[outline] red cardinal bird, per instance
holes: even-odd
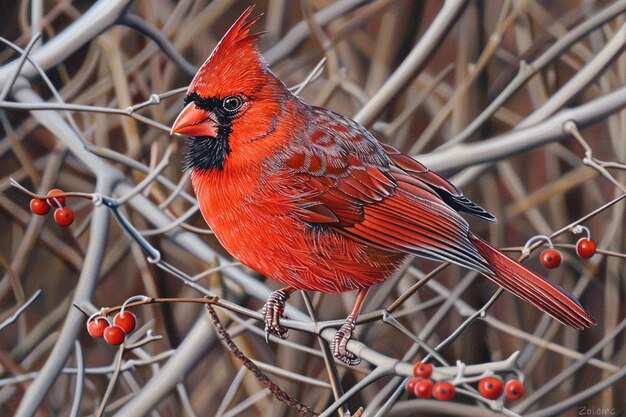
[[[388,278],[412,255],[456,264],[476,271],[563,323],[579,329],[588,328],[595,321],[571,294],[537,275],[471,233],[466,222],[457,212],[464,212],[494,222],[493,216],[466,198],[459,189],[415,160],[380,142],[359,123],[327,109],[308,105],[295,96],[268,69],[255,45],[261,34],[249,34],[250,28],[261,16],[246,21],[252,11],[251,6],[235,22],[194,77],[185,97],[186,106],[174,123],[171,132],[191,137],[186,162],[203,216],[223,246],[242,263],[287,286],[271,294],[263,309],[266,331],[286,338],[286,329],[279,324],[287,297],[297,289],[331,293],[358,290],[354,306],[344,325],[337,331],[332,347],[336,358],[354,364],[359,360],[345,348],[351,337],[365,297],[371,286]]]

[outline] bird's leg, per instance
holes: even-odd
[[[352,309],[350,314],[347,318],[345,322],[340,328],[335,335],[332,344],[332,350],[335,357],[345,363],[351,365],[357,365],[360,363],[361,359],[347,350],[347,344],[353,336],[353,332],[355,328],[355,323],[360,313],[364,301],[370,288],[365,288],[359,289]]]
[[[269,297],[263,307],[262,312],[264,319],[265,326],[266,342],[269,342],[269,334],[272,333],[281,338],[286,339],[288,330],[279,324],[279,320],[284,317],[283,314],[286,301],[289,297],[296,289],[292,285],[278,290],[274,291]]]

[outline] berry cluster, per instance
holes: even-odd
[[[72,224],[74,218],[74,214],[73,210],[65,206],[66,198],[62,195],[63,191],[56,189],[51,189],[47,195],[46,199],[34,198],[31,200],[30,205],[31,212],[38,215],[44,215],[48,213],[51,207],[56,208],[54,212],[54,218],[56,223],[63,227],[67,227]]]
[[[553,269],[559,267],[562,261],[562,255],[554,246],[550,237],[543,235],[537,235],[530,239],[526,244],[523,251],[526,254],[530,253],[530,249],[531,243],[539,240],[543,240],[547,241],[549,248],[541,252],[540,259],[545,268]],[[586,237],[581,238],[577,241],[576,248],[576,252],[579,257],[583,259],[590,259],[596,252],[596,244],[591,238],[591,232],[586,226],[578,225],[571,229],[575,234],[586,232]]]
[[[596,253],[596,244],[592,239],[583,237],[579,239],[576,245],[576,252],[579,257],[583,259],[589,259]],[[560,252],[553,248],[548,248],[541,253],[541,262],[546,268],[553,269],[559,267],[562,261],[562,256]]]
[[[104,317],[96,317],[89,320],[87,324],[88,333],[95,338],[104,338],[106,342],[114,346],[119,345],[123,343],[126,335],[130,333],[135,329],[137,320],[135,315],[129,311],[123,311],[115,315],[113,321],[113,325],[111,325],[108,319]]]
[[[515,400],[520,399],[524,393],[524,387],[520,380],[514,379],[508,380],[505,385],[499,377],[492,376],[490,377],[486,377],[480,380],[478,385],[478,389],[481,395],[485,398],[493,400],[500,398],[503,392],[508,399]]]
[[[432,365],[418,361],[414,366],[413,370],[414,378],[409,379],[406,385],[406,390],[412,394],[419,398],[428,399],[432,397],[441,401],[448,401],[454,398],[455,394],[455,387],[452,383],[443,381],[435,382],[430,378],[433,370]],[[516,400],[522,397],[524,392],[524,386],[518,379],[511,379],[504,384],[500,377],[490,376],[481,379],[478,384],[478,389],[481,395],[486,399],[495,400],[501,397],[503,392],[508,399]]]
[[[417,362],[414,367],[413,370],[415,377],[410,379],[407,383],[406,388],[408,392],[413,394],[419,398],[427,399],[433,397],[438,400],[443,401],[448,401],[453,399],[455,395],[455,387],[453,384],[444,381],[434,382],[430,379],[432,372],[432,365],[421,362]]]

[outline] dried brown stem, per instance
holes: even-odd
[[[226,344],[233,353],[237,359],[239,359],[245,367],[249,369],[254,375],[274,396],[278,400],[293,408],[306,417],[314,417],[319,415],[302,403],[285,392],[260,370],[257,365],[244,355],[234,343],[227,332],[222,325],[220,320],[212,305],[209,302],[206,307],[213,322],[218,332]]]

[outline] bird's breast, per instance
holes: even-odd
[[[346,237],[329,227],[313,226],[298,219],[299,200],[283,189],[289,186],[289,178],[278,178],[267,175],[255,176],[248,173],[230,179],[220,172],[206,173],[197,172],[192,175],[192,180],[202,214],[217,238],[227,251],[241,262],[268,277],[299,289],[332,292],[340,292],[369,286],[389,277],[406,258],[405,254],[382,251]]]
[[[243,263],[260,272],[271,277],[276,274],[274,264],[271,259],[277,252],[288,253],[292,245],[297,245],[304,232],[304,225],[296,221],[293,214],[297,202],[276,191],[275,185],[280,181],[263,173],[250,170],[230,176],[228,172],[216,171],[196,172],[192,173],[192,181],[202,215],[213,231],[216,237],[228,252]]]

